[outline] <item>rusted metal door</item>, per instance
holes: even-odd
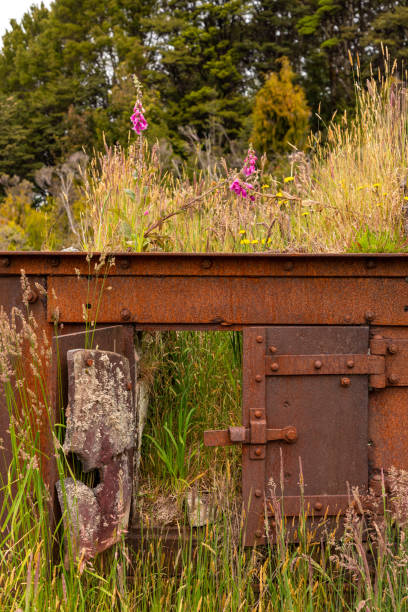
[[[135,384],[135,357],[132,326],[114,326],[93,331],[68,334],[54,339],[54,353],[56,357],[54,367],[54,396],[59,398],[58,403],[65,413],[66,433],[63,447],[66,454],[73,453],[81,460],[83,471],[97,470],[100,482],[93,489],[78,480],[67,478],[57,483],[58,499],[65,512],[64,521],[70,523],[71,545],[76,552],[85,551],[85,557],[89,558],[104,550],[120,539],[122,532],[127,529],[132,495],[133,473],[133,449],[136,444],[134,392]]]
[[[274,537],[272,496],[281,506],[284,514],[295,519],[291,521],[295,531],[297,518],[302,508],[314,517],[335,516],[346,509],[350,502],[350,488],[356,487],[365,494],[368,484],[368,385],[382,386],[383,358],[369,353],[369,326],[274,326],[244,328],[243,357],[243,386],[242,427],[232,427],[224,431],[206,432],[205,441],[208,445],[242,443],[242,485],[245,520],[245,545],[261,544]],[[270,515],[270,526],[264,519]]]

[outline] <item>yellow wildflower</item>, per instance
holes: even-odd
[[[272,238],[269,238],[268,240],[268,244],[270,244],[272,242]]]
[[[250,240],[248,239],[244,239],[240,241],[240,245],[241,244],[245,245],[250,244]]]
[[[293,176],[289,176],[284,178],[284,183],[288,183],[292,181],[294,181],[294,177]]]
[[[264,245],[266,243],[266,239],[265,238],[261,240],[261,243]]]
[[[258,242],[259,241],[255,239],[251,241],[251,244],[257,244]]]
[[[276,197],[284,197],[282,191],[281,193],[280,191],[276,193]]]
[[[264,184],[264,186],[263,184],[261,188],[263,189],[266,189],[270,187],[268,184]]]
[[[380,183],[375,183],[371,186],[374,188],[376,188],[380,187]]]
[[[246,230],[242,229],[240,231],[239,229],[239,234],[245,234],[246,232]]]
[[[408,196],[404,196],[404,200],[407,200],[408,202]]]

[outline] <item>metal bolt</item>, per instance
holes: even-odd
[[[353,368],[355,364],[354,365],[354,361],[350,359],[350,360],[347,361],[347,367],[349,368]]]
[[[270,345],[269,350],[272,353],[276,353],[277,351],[277,347],[273,346],[271,346]]]
[[[314,366],[316,369],[320,369],[322,366],[322,362],[320,360],[316,360],[314,363]]]
[[[373,320],[374,320],[375,316],[374,312],[370,311],[367,311],[365,314],[365,319],[369,322]]]
[[[279,368],[279,364],[277,362],[273,362],[271,365],[271,370],[273,371],[277,371]]]
[[[259,448],[256,448],[254,452],[256,456],[260,456],[262,452],[261,449],[262,448],[257,447]]]
[[[129,381],[127,383],[127,390],[130,390],[128,391],[132,390],[132,383],[133,382]]]
[[[261,497],[262,493],[263,492],[259,489],[256,489],[255,492],[255,496],[257,497]]]
[[[60,264],[60,258],[56,256],[52,257],[51,256],[50,263],[51,267],[58,267]]]
[[[38,294],[34,289],[30,288],[27,294],[27,301],[32,304],[36,302],[38,298]]]
[[[87,366],[91,367],[93,365],[94,361],[94,360],[90,358],[86,360],[86,362]]]
[[[390,354],[394,354],[397,353],[397,346],[396,344],[392,344],[388,346],[388,350]]]
[[[125,308],[121,310],[120,315],[122,320],[126,321],[130,320],[131,316],[129,309]]]
[[[256,382],[261,382],[262,380],[262,376],[259,374],[258,373],[255,377]]]
[[[261,530],[257,530],[255,533],[255,535],[257,538],[261,538],[262,536],[262,532]]]
[[[372,269],[376,267],[376,262],[373,260],[368,260],[366,263],[366,267],[370,269]]]
[[[390,374],[389,378],[388,376],[388,381],[392,384],[397,384],[399,382],[399,378],[398,376],[394,374]]]
[[[212,261],[209,259],[203,259],[201,263],[201,267],[204,269],[208,269],[212,267]]]
[[[287,262],[285,262],[283,267],[285,271],[289,271],[292,270],[294,266],[293,262],[289,261]]]
[[[8,257],[4,257],[0,258],[0,265],[3,267],[9,267],[11,262],[10,258]]]
[[[130,263],[129,259],[125,258],[123,259],[119,259],[119,266],[123,269],[127,269],[130,267]]]
[[[346,387],[350,386],[351,382],[349,378],[345,377],[341,378],[341,386]]]
[[[323,506],[321,502],[316,502],[314,505],[315,510],[320,511],[322,510]]]
[[[285,439],[289,442],[293,442],[297,440],[297,431],[295,427],[291,427],[287,429],[285,435]]]
[[[346,315],[344,318],[344,322],[349,323],[350,323],[352,319],[351,315]]]
[[[263,337],[260,335],[256,337],[256,341],[259,343],[262,343],[263,341]]]
[[[261,418],[263,413],[262,412],[261,410],[256,410],[254,414],[255,417],[259,419]]]

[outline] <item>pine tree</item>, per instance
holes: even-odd
[[[298,85],[294,83],[295,74],[292,69],[287,58],[283,57],[280,61],[281,67],[279,74],[272,72],[256,95],[253,113],[253,130],[251,138],[256,150],[267,154],[270,159],[275,156],[281,154],[290,149],[290,145],[300,146],[304,144],[308,130],[308,123],[310,112],[303,89]]]

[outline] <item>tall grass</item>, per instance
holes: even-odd
[[[230,191],[229,186],[239,170],[230,169],[222,159],[218,165],[189,175],[184,170],[177,175],[162,170],[158,146],[150,150],[135,144],[125,150],[119,147],[107,148],[105,154],[97,154],[83,182],[87,204],[82,221],[82,247],[93,250],[155,250],[197,252],[208,251],[247,252],[258,251],[294,251],[315,252],[365,250],[365,238],[361,239],[361,232],[368,233],[373,250],[405,250],[408,201],[408,92],[405,80],[386,62],[384,72],[363,83],[356,82],[356,110],[354,116],[335,117],[324,133],[311,135],[307,151],[293,151],[286,177],[275,176],[263,157],[258,166],[258,172],[250,177],[255,201],[241,197]]]

